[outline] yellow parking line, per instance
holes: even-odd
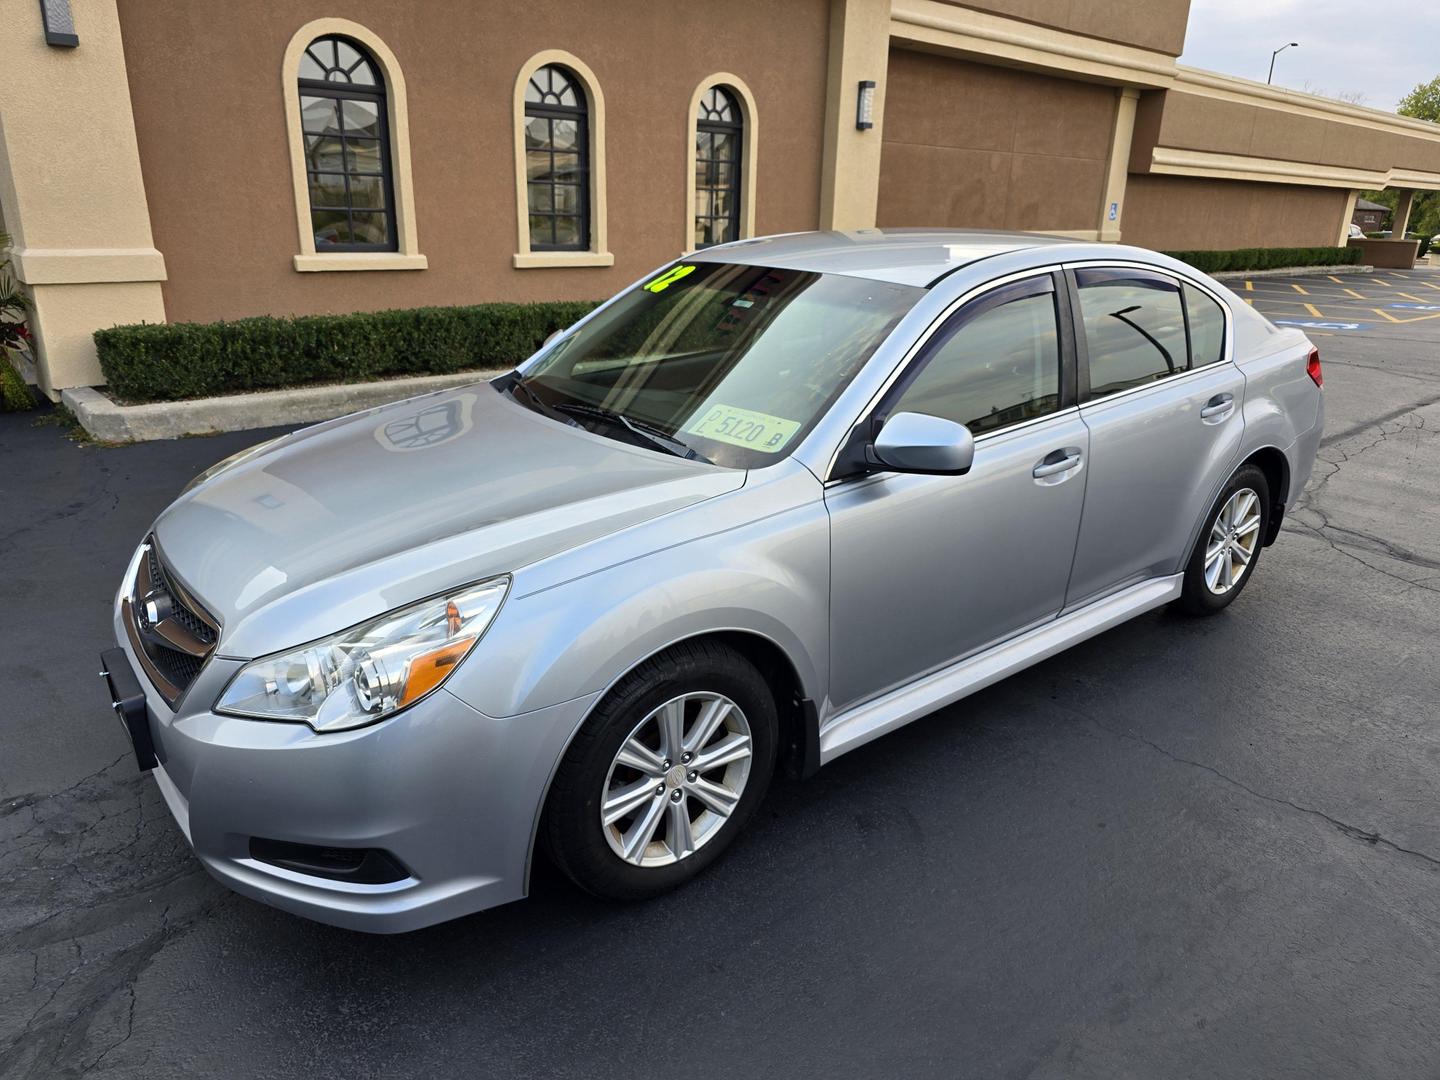
[[[1405,318],[1398,318],[1380,309],[1371,309],[1378,315],[1392,323],[1397,324],[1403,324],[1432,319],[1440,318],[1440,313],[1416,316]]]
[[[1244,281],[1244,286],[1246,291],[1253,291],[1254,287],[1253,282],[1248,279]]]
[[[1322,319],[1325,317],[1322,314],[1313,304],[1306,303],[1302,304],[1311,315],[1318,319]]]
[[[1255,301],[1251,298],[1245,298],[1245,302],[1249,305],[1253,306]]]
[[[1397,292],[1398,295],[1419,303],[1428,303],[1424,298],[1411,294],[1403,292]]]
[[[1354,298],[1363,300],[1367,298],[1353,289],[1347,288],[1343,290]]]
[[[1391,283],[1387,281],[1376,278],[1371,278],[1373,282],[1382,286],[1389,287]]]
[[[1291,287],[1298,293],[1304,295],[1308,295],[1308,291],[1300,285],[1295,283],[1291,283]]]
[[[1331,275],[1326,276],[1333,282],[1339,284],[1343,284],[1342,280],[1338,277]]]

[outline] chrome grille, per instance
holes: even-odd
[[[219,626],[167,571],[153,537],[145,541],[129,594],[122,603],[126,627],[143,669],[163,698],[173,706],[198,675],[218,640]]]

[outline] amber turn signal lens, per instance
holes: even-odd
[[[449,674],[451,670],[466,654],[476,639],[469,637],[445,645],[431,652],[416,656],[411,662],[403,693],[397,705],[405,706],[420,698],[440,684]]]

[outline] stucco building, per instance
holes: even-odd
[[[580,0],[518,6],[493,0],[322,0],[165,4],[152,0],[86,0],[67,27],[64,0],[4,0],[9,45],[0,76],[0,208],[19,278],[31,289],[44,390],[101,382],[90,332],[104,325],[547,298],[598,299],[695,245],[780,231],[930,225],[1044,230],[1173,250],[1343,244],[1359,188],[1440,189],[1440,126],[1179,65],[1189,0],[730,0],[719,19],[712,5]]]

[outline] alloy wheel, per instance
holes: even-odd
[[[744,713],[734,701],[716,692],[693,692],[674,697],[647,714],[620,745],[607,774],[600,804],[600,823],[612,851],[631,865],[650,867],[670,865],[694,853],[717,834],[738,805],[750,773],[753,750],[752,734]]]
[[[1224,595],[1238,585],[1252,561],[1258,546],[1262,516],[1259,495],[1251,488],[1240,488],[1227,499],[1213,523],[1208,537],[1204,568],[1205,584],[1215,595]]]

